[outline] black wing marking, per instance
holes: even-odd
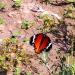
[[[34,35],[30,37],[30,43],[29,41],[30,45],[34,46],[34,42],[35,42],[36,35]]]

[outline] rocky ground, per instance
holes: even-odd
[[[34,1],[36,0],[31,1],[33,0],[23,0],[23,2],[21,6],[18,10],[16,10],[13,8],[12,7],[13,1],[11,0],[3,0],[4,3],[6,3],[6,6],[3,12],[0,11],[0,16],[3,17],[4,21],[5,19],[5,23],[4,25],[0,25],[0,40],[11,37],[12,36],[11,31],[14,35],[16,31],[20,31],[21,33],[18,38],[19,38],[20,42],[25,38],[29,38],[28,39],[35,33],[36,34],[40,32],[40,31],[36,29],[42,24],[40,20],[38,19],[37,19],[36,15],[40,14],[37,12],[35,12],[31,11],[31,9],[37,6],[42,7],[44,10],[50,12],[48,13],[54,12],[52,13],[58,14],[58,16],[62,18],[64,12],[64,8],[68,7],[68,5],[58,6],[48,4],[47,6],[44,2],[43,4],[38,1],[40,0]],[[30,65],[20,65],[20,66],[23,70],[32,72],[32,75],[50,75],[50,71],[53,69],[49,69],[51,70],[49,71],[45,64],[41,63],[40,65],[40,59],[39,59],[36,57],[35,56],[34,48],[30,45],[28,44],[30,43],[26,43],[25,42],[24,47],[26,50],[27,54],[29,54],[33,56],[34,57],[30,58],[30,63],[31,61]],[[52,48],[50,52],[49,53],[49,59],[48,63],[50,68],[53,64],[58,65],[60,61],[60,60],[55,57],[59,57],[58,56],[56,52],[57,49],[61,46],[63,45],[61,43],[60,46],[55,43],[54,43]],[[25,29],[21,29],[21,26],[22,22],[24,19],[31,20],[29,21],[34,21],[36,22],[33,26],[26,30]],[[65,20],[67,24],[71,24],[75,26],[75,19],[68,19],[66,18]],[[56,38],[53,34],[47,33],[47,34],[50,38],[52,41],[53,42]],[[70,27],[69,25],[68,30],[73,32],[73,35],[75,35],[75,30],[71,25]],[[9,71],[7,75],[13,75],[11,71]]]

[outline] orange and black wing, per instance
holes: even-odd
[[[45,34],[41,33],[36,35],[35,35],[30,38],[30,44],[34,46],[35,52],[39,54],[40,53],[43,51],[47,51],[46,52],[50,50],[51,47],[52,49],[52,44],[50,38]]]
[[[51,49],[49,48],[52,48],[52,44],[50,38],[47,36],[45,36],[42,41],[43,41],[40,46],[39,49],[40,50],[42,51],[43,50],[47,52]]]
[[[39,54],[40,52],[41,54],[41,50],[39,49],[43,38],[43,34],[41,33],[39,34],[37,34],[36,37],[34,44],[35,52]]]

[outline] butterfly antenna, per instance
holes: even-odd
[[[43,34],[46,34],[46,32],[43,32]]]
[[[35,36],[35,34],[34,29],[32,27],[32,31]]]

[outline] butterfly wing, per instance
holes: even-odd
[[[50,38],[46,35],[42,33],[35,35],[30,38],[30,43],[33,47],[34,45],[34,48],[35,52],[39,54],[40,53],[44,50],[47,52],[51,49],[49,48],[52,48],[52,46]]]
[[[43,42],[41,44],[39,49],[42,51],[43,50],[45,50],[47,53],[50,49],[51,47],[52,49],[52,46],[50,38],[47,36],[46,35],[43,39]]]
[[[34,46],[34,42],[36,37],[36,35],[33,35],[30,39],[30,45]]]
[[[33,42],[33,35],[30,39],[30,43],[29,41],[30,45],[31,45],[35,44]]]
[[[43,34],[41,33],[39,34],[37,34],[36,37],[34,44],[35,52],[39,54],[41,51],[39,48],[41,44],[41,42],[43,38]]]

